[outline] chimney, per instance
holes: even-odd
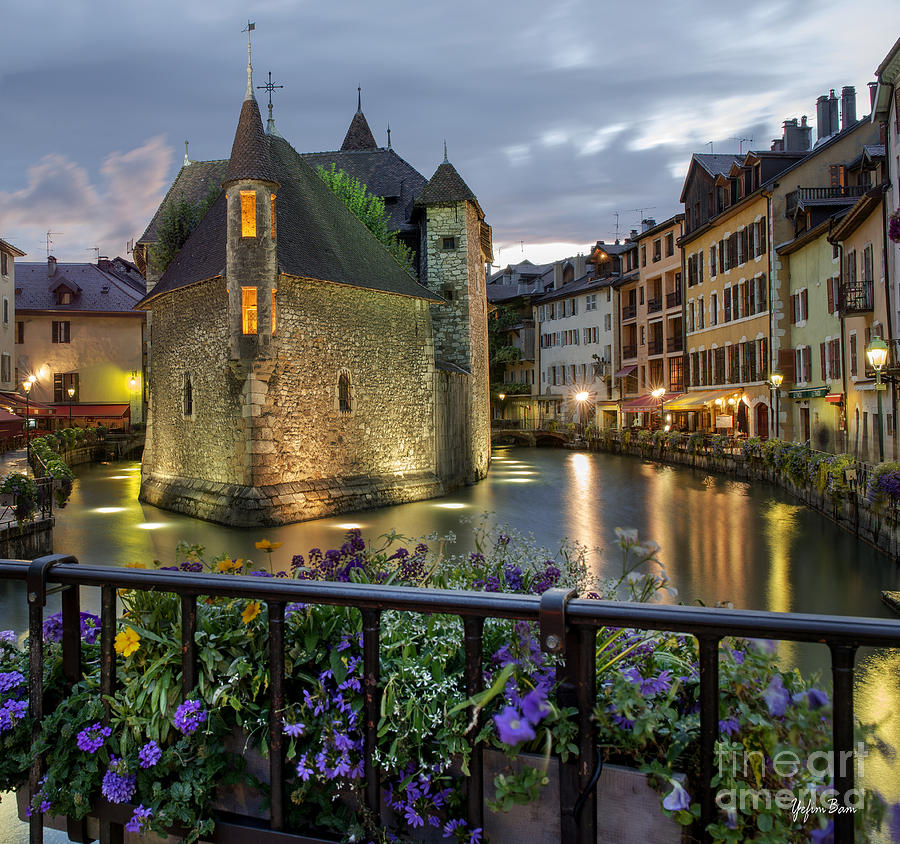
[[[828,99],[824,94],[817,98],[816,104],[817,120],[817,140],[821,140],[828,137],[831,134],[830,129],[830,118],[828,106]]]
[[[872,81],[868,83],[870,98],[870,112],[874,112],[875,108],[875,103],[877,91],[878,83],[877,81]]]
[[[839,110],[839,102],[837,97],[836,97],[834,89],[831,88],[828,102],[829,112],[829,122],[830,134],[835,134],[840,131]]]
[[[48,277],[52,277],[55,273],[57,268],[57,259],[53,256],[48,256],[47,263],[48,261]]]
[[[563,285],[563,271],[562,262],[554,262],[553,269],[553,289],[556,290],[560,289]]]
[[[644,232],[652,228],[656,225],[656,220],[652,218],[642,219],[641,224],[642,226],[641,231]]]
[[[807,117],[804,115],[800,124],[796,118],[784,121],[783,126],[783,139],[778,148],[783,151],[809,151],[811,143],[811,128],[807,123]]]
[[[573,258],[574,268],[574,275],[576,279],[580,278],[585,275],[586,269],[586,256],[580,253]]]
[[[846,129],[852,126],[857,122],[856,111],[856,94],[855,87],[851,86],[845,86],[842,88],[841,103],[841,126],[842,130]]]
[[[638,232],[637,229],[631,229],[630,236],[630,240],[636,240],[638,236]]]

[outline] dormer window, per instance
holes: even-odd
[[[57,299],[56,304],[59,305],[70,305],[72,302],[72,292],[68,290],[61,289],[57,291],[56,298]]]
[[[242,237],[256,237],[256,192],[251,190],[249,191],[240,191],[241,219]]]

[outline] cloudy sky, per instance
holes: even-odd
[[[849,15],[846,0],[762,0],[745,4],[683,0],[639,4],[580,0],[462,0],[440,3],[400,0],[391,3],[200,0],[124,3],[119,0],[31,0],[4,8],[0,81],[0,236],[29,253],[25,261],[46,259],[46,231],[54,231],[52,252],[61,260],[79,261],[125,253],[126,241],[140,235],[182,162],[186,138],[194,160],[228,156],[246,83],[246,20],[254,19],[253,62],[258,85],[269,70],[284,89],[276,93],[276,121],[281,133],[300,151],[338,149],[356,106],[356,86],[363,86],[363,108],[378,142],[384,144],[389,123],[394,149],[428,178],[440,162],[445,137],[451,160],[477,195],[494,230],[497,264],[563,257],[617,231],[625,235],[646,215],[660,220],[677,211],[681,182],[692,151],[737,152],[740,138],[752,138],[753,147],[768,148],[784,119],[807,114],[814,123],[816,96],[855,84],[860,117],[868,111],[867,81],[900,33],[896,0],[856,0]]]

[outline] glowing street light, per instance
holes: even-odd
[[[650,395],[659,402],[660,421],[660,428],[663,428],[663,412],[665,389],[664,387],[658,387],[652,391]]]
[[[26,411],[25,426],[26,448],[26,462],[30,467],[30,426],[29,397],[30,391],[36,379],[34,376],[31,376],[23,382],[23,387],[26,397]]]
[[[874,368],[876,375],[876,386],[878,421],[879,462],[884,462],[882,407],[882,393],[886,388],[881,379],[881,371],[887,361],[888,347],[881,337],[874,336],[866,349],[866,355],[870,364]]]
[[[69,386],[67,390],[68,395],[69,399],[69,427],[72,428],[72,402],[75,392],[75,386]]]
[[[775,438],[777,439],[779,435],[779,391],[784,377],[781,373],[775,372],[771,372],[767,382],[774,393],[774,428]]]

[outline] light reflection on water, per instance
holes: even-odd
[[[497,525],[506,524],[554,550],[563,536],[576,539],[590,549],[591,566],[598,574],[615,575],[621,564],[614,542],[616,526],[637,528],[641,537],[660,542],[660,555],[682,602],[730,602],[741,608],[817,613],[893,617],[880,600],[880,589],[900,589],[900,566],[774,488],[707,475],[684,468],[660,466],[627,457],[546,449],[498,449],[487,480],[443,498],[276,528],[234,529],[195,520],[138,502],[139,463],[80,466],[70,505],[56,514],[55,551],[75,554],[82,562],[113,564],[153,560],[171,563],[178,540],[205,545],[209,556],[224,553],[263,562],[266,555],[253,546],[261,538],[284,543],[271,555],[275,568],[288,568],[293,555],[315,547],[339,547],[346,529],[359,526],[369,540],[394,529],[409,537],[455,532],[459,552],[473,549],[471,516],[488,511]],[[864,721],[878,722],[884,739],[900,750],[900,653],[882,652],[861,657],[856,692],[857,713]],[[830,685],[826,650],[823,646],[782,644],[779,652],[786,664],[822,672],[824,685]],[[891,799],[900,800],[900,779],[894,757],[867,758],[865,776]],[[24,630],[27,617],[20,587],[0,581],[0,626]],[[98,597],[84,593],[85,609],[96,609]],[[8,815],[10,801],[3,801],[0,815]],[[0,818],[0,837],[7,838]]]

